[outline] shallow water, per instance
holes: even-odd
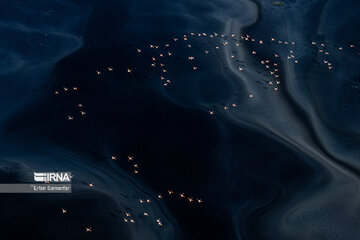
[[[72,194],[1,194],[0,228],[4,237],[51,239],[359,239],[359,234],[359,111],[359,33],[356,29],[360,7],[357,1],[284,1],[279,7],[268,1],[227,0],[195,1],[63,1],[36,1],[30,5],[25,1],[2,2],[0,50],[0,83],[1,131],[0,136],[1,182],[23,182],[32,177],[33,171],[69,171],[74,174]],[[259,62],[266,59],[279,63],[279,77],[277,81]],[[180,192],[195,199],[201,198],[204,203],[190,202],[179,197]],[[134,168],[127,156],[134,156],[134,162],[139,164],[139,174],[134,174]],[[125,213],[130,213],[136,224],[124,222]],[[247,42],[239,37],[248,34],[257,42]],[[163,61],[168,73],[163,73],[158,66]],[[157,57],[156,68],[150,66],[153,56]],[[323,63],[324,58],[332,63],[333,70]],[[160,76],[172,80],[167,87]],[[138,199],[150,199],[151,203],[141,204]],[[325,56],[318,49],[326,49],[331,55]],[[150,48],[149,44],[160,45],[159,50]],[[159,52],[166,55],[169,50],[173,56],[160,57]],[[193,37],[190,32],[207,34]],[[68,214],[61,214],[62,207],[68,209]],[[175,191],[175,196],[167,194],[168,189]],[[196,56],[193,62],[186,59],[190,56]],[[73,116],[74,120],[68,122],[67,115]],[[86,232],[85,228],[90,226],[93,232]],[[161,219],[162,227],[157,224],[156,219]],[[80,89],[76,92],[72,90],[73,85]],[[87,113],[83,116],[79,113],[81,109]],[[210,38],[215,31],[219,36]],[[71,90],[63,91],[64,85]],[[139,55],[136,48],[143,49]],[[296,57],[287,59],[291,53]],[[116,162],[110,158],[117,155]]]

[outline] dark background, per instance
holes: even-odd
[[[359,5],[356,1],[285,1],[279,7],[269,1],[176,1],[141,0],[133,1],[0,1],[1,133],[0,137],[1,183],[31,181],[33,171],[70,171],[74,173],[73,194],[1,194],[0,199],[0,233],[3,239],[276,239],[354,239],[359,238],[359,139],[359,71],[358,48],[349,48],[359,40],[358,21]],[[235,75],[227,63],[228,53],[214,50],[224,39],[189,37],[188,43],[182,40],[183,34],[216,32],[230,35],[232,29],[265,41],[264,46],[242,43],[242,49],[233,51],[238,61],[259,75]],[[269,75],[258,62],[258,58],[275,60],[273,51],[280,53],[281,88],[277,96],[267,83]],[[160,80],[161,68],[151,68],[151,57],[167,51],[166,42],[174,56],[164,58],[171,84],[165,88]],[[272,35],[279,39],[296,39],[296,54],[300,62],[297,67],[287,62],[288,51],[270,42]],[[328,71],[311,41],[325,42],[336,69]],[[203,199],[203,203],[191,203],[179,197],[179,193]],[[136,224],[123,223],[124,212],[132,212]],[[139,165],[139,174],[135,175],[128,159],[129,154]],[[195,55],[198,71],[193,71],[186,58]],[[237,102],[238,108],[225,112],[222,106]],[[152,203],[144,208],[137,199],[151,199]],[[78,103],[83,103],[87,115],[81,116]],[[160,51],[149,48],[149,44],[160,45]],[[149,218],[139,217],[145,211],[151,212]],[[249,102],[248,93],[254,93],[254,102]],[[158,217],[163,221],[163,228],[156,224]],[[212,49],[208,56],[203,55],[204,49]],[[254,51],[258,52],[257,57],[244,53]],[[169,189],[175,191],[175,197],[167,194]],[[60,208],[67,208],[68,214],[62,214]],[[66,120],[68,115],[75,116],[73,121]],[[344,51],[339,54],[338,46],[344,46]],[[134,70],[131,74],[126,73],[128,67]],[[93,232],[84,231],[91,225]],[[63,86],[69,87],[69,91],[63,92]],[[164,199],[158,199],[156,194],[162,194]],[[72,91],[73,86],[79,87],[77,92]],[[116,161],[111,160],[112,155],[118,156]],[[95,188],[87,187],[93,181]],[[173,37],[181,39],[176,44]],[[136,48],[144,51],[138,55]]]

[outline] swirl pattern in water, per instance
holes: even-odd
[[[1,84],[0,183],[28,183],[34,172],[72,172],[72,194],[1,193],[1,234],[4,239],[225,239],[337,239],[360,239],[360,214],[360,149],[359,107],[360,101],[359,21],[360,5],[359,1],[239,0],[172,0],[74,1],[70,0],[34,1],[1,1],[0,28]]]

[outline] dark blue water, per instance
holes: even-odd
[[[359,175],[360,105],[359,18],[360,6],[357,1],[249,1],[245,0],[177,1],[140,0],[133,1],[0,1],[0,127],[0,182],[24,182],[31,178],[34,171],[69,171],[73,173],[73,192],[69,194],[1,194],[0,230],[3,239],[274,239],[360,239],[360,214]],[[142,204],[139,199],[152,201]],[[69,211],[62,215],[62,207]],[[123,221],[133,219],[135,223]]]

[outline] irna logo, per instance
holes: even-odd
[[[69,172],[46,172],[42,173],[34,172],[34,180],[37,182],[71,182],[71,173]]]

